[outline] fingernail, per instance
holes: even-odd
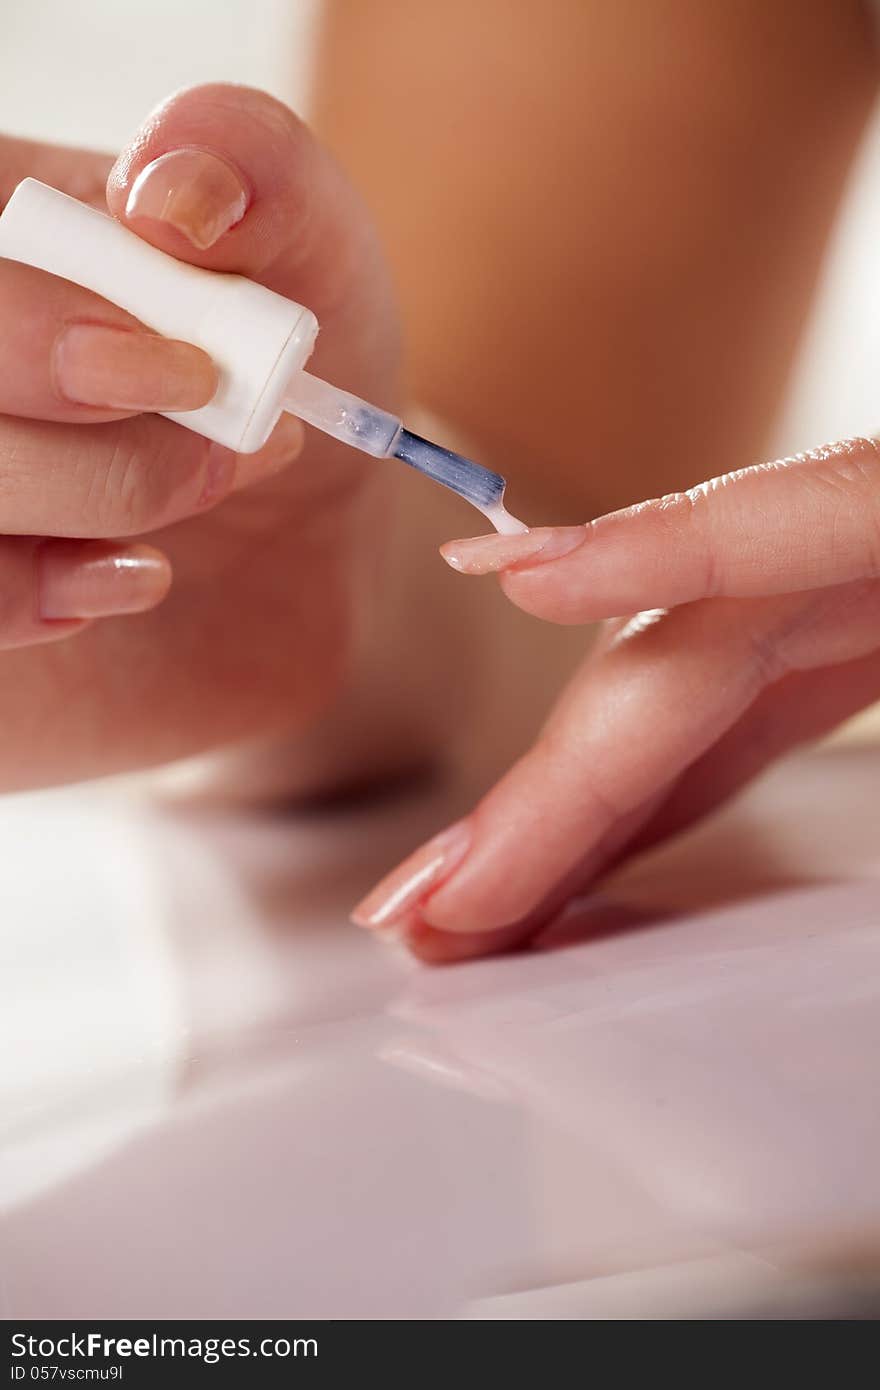
[[[440,930],[421,920],[411,924],[402,942],[420,961],[434,965],[452,964],[464,960],[511,951],[528,943],[535,931],[519,923],[492,931],[463,933]]]
[[[242,178],[225,159],[201,149],[183,148],[166,153],[148,164],[137,177],[129,193],[125,209],[127,218],[147,217],[170,225],[186,237],[196,249],[205,250],[214,245],[224,233],[241,221],[248,207],[249,195]]]
[[[210,357],[196,346],[141,331],[90,323],[67,324],[55,342],[52,367],[57,394],[69,402],[107,409],[133,411],[186,411],[207,405],[217,388],[217,371]]]
[[[138,612],[152,608],[166,595],[171,581],[170,565],[164,555],[148,546],[93,543],[50,541],[41,546],[37,561],[37,598],[39,616],[45,620],[91,619]]]
[[[360,926],[384,932],[401,921],[460,865],[472,843],[472,830],[467,820],[453,824],[421,847],[382,881],[357,905],[352,914],[352,921]]]
[[[536,528],[524,533],[515,535],[495,534],[449,542],[440,547],[440,553],[449,565],[460,572],[477,575],[539,565],[558,559],[574,550],[585,541],[588,527],[584,526],[569,527]]]

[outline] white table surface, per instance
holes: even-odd
[[[697,834],[633,867],[569,917],[543,951],[439,970],[420,966],[345,923],[346,910],[373,878],[451,812],[438,791],[337,815],[198,819],[159,812],[112,784],[3,799],[0,813],[0,1317],[542,1317],[659,1315],[754,1292],[787,1276],[785,1251],[804,1245],[846,1249],[880,1235],[880,833],[876,804],[880,752],[845,748],[793,760]]]

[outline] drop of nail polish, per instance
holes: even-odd
[[[527,534],[530,528],[520,520],[508,512],[502,501],[489,508],[481,509],[499,534]]]

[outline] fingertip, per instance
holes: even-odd
[[[590,526],[539,528],[516,535],[490,535],[447,542],[440,547],[440,554],[447,564],[458,573],[473,576],[495,574],[505,595],[513,605],[532,616],[562,625],[573,625],[609,616],[605,611],[594,611],[590,592],[585,593],[579,554],[590,533]]]
[[[253,197],[246,176],[225,157],[210,150],[184,146],[164,152],[142,168],[128,188],[124,205],[124,219],[152,240],[168,234],[178,234],[198,252],[207,251],[243,220]]]
[[[473,938],[443,932],[422,923],[413,926],[402,938],[402,943],[413,956],[423,964],[434,965],[447,965],[473,957],[474,952],[472,946]]]
[[[155,547],[141,543],[89,542],[51,540],[43,543],[38,552],[37,602],[40,618],[46,622],[78,625],[83,621],[149,611],[162,602],[170,590],[172,579],[171,564],[166,555]]]
[[[474,575],[484,575],[490,573],[505,573],[543,565],[566,556],[584,543],[588,532],[585,526],[542,527],[512,534],[500,533],[450,541],[440,547],[440,553],[449,565],[459,572]]]
[[[349,289],[371,280],[384,286],[385,266],[363,203],[338,165],[322,148],[307,125],[288,107],[265,92],[228,83],[186,89],[167,100],[150,116],[116,162],[107,183],[107,204],[112,215],[160,250],[201,268],[244,275],[283,295],[308,304],[322,321],[350,303]]]
[[[528,945],[534,932],[533,928],[520,924],[492,931],[460,933],[443,931],[419,919],[415,919],[400,938],[411,954],[423,963],[433,965],[449,965],[513,951]]]
[[[613,616],[602,609],[594,611],[589,599],[566,573],[559,573],[550,565],[519,571],[512,570],[499,574],[499,584],[506,598],[516,607],[530,616],[561,626],[573,626]]]
[[[492,541],[492,536],[453,540],[443,543],[439,548],[439,554],[449,567],[458,573],[482,575],[488,572],[488,568],[480,564],[480,555],[479,546],[482,541]],[[476,547],[476,555],[473,562],[471,558]]]
[[[160,605],[169,595],[173,582],[173,566],[167,554],[156,547],[142,543],[128,545],[126,560],[131,569],[137,568],[140,607],[129,611],[147,611]]]
[[[220,371],[210,354],[194,344],[184,343],[177,343],[178,350],[183,348],[188,372],[190,397],[196,404],[188,406],[185,409],[199,409],[211,403],[217,392],[220,382]]]
[[[291,229],[307,215],[314,173],[313,140],[307,128],[289,108],[266,92],[234,84],[207,84],[177,92],[153,111],[116,161],[108,177],[106,195],[110,213],[160,250],[208,268],[257,275],[273,264],[291,238]]]

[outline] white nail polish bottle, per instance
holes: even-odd
[[[314,347],[319,325],[312,311],[244,277],[205,270],[168,256],[114,219],[30,177],[18,185],[0,217],[0,256],[30,265],[83,286],[120,307],[162,335],[195,344],[210,355],[219,371],[219,387],[212,401],[198,410],[168,414],[168,418],[242,454],[262,448],[285,409],[347,444],[378,458],[397,458],[459,494],[483,512],[501,532],[527,530],[503,508],[505,481],[500,475],[407,431],[397,417],[303,371]]]

